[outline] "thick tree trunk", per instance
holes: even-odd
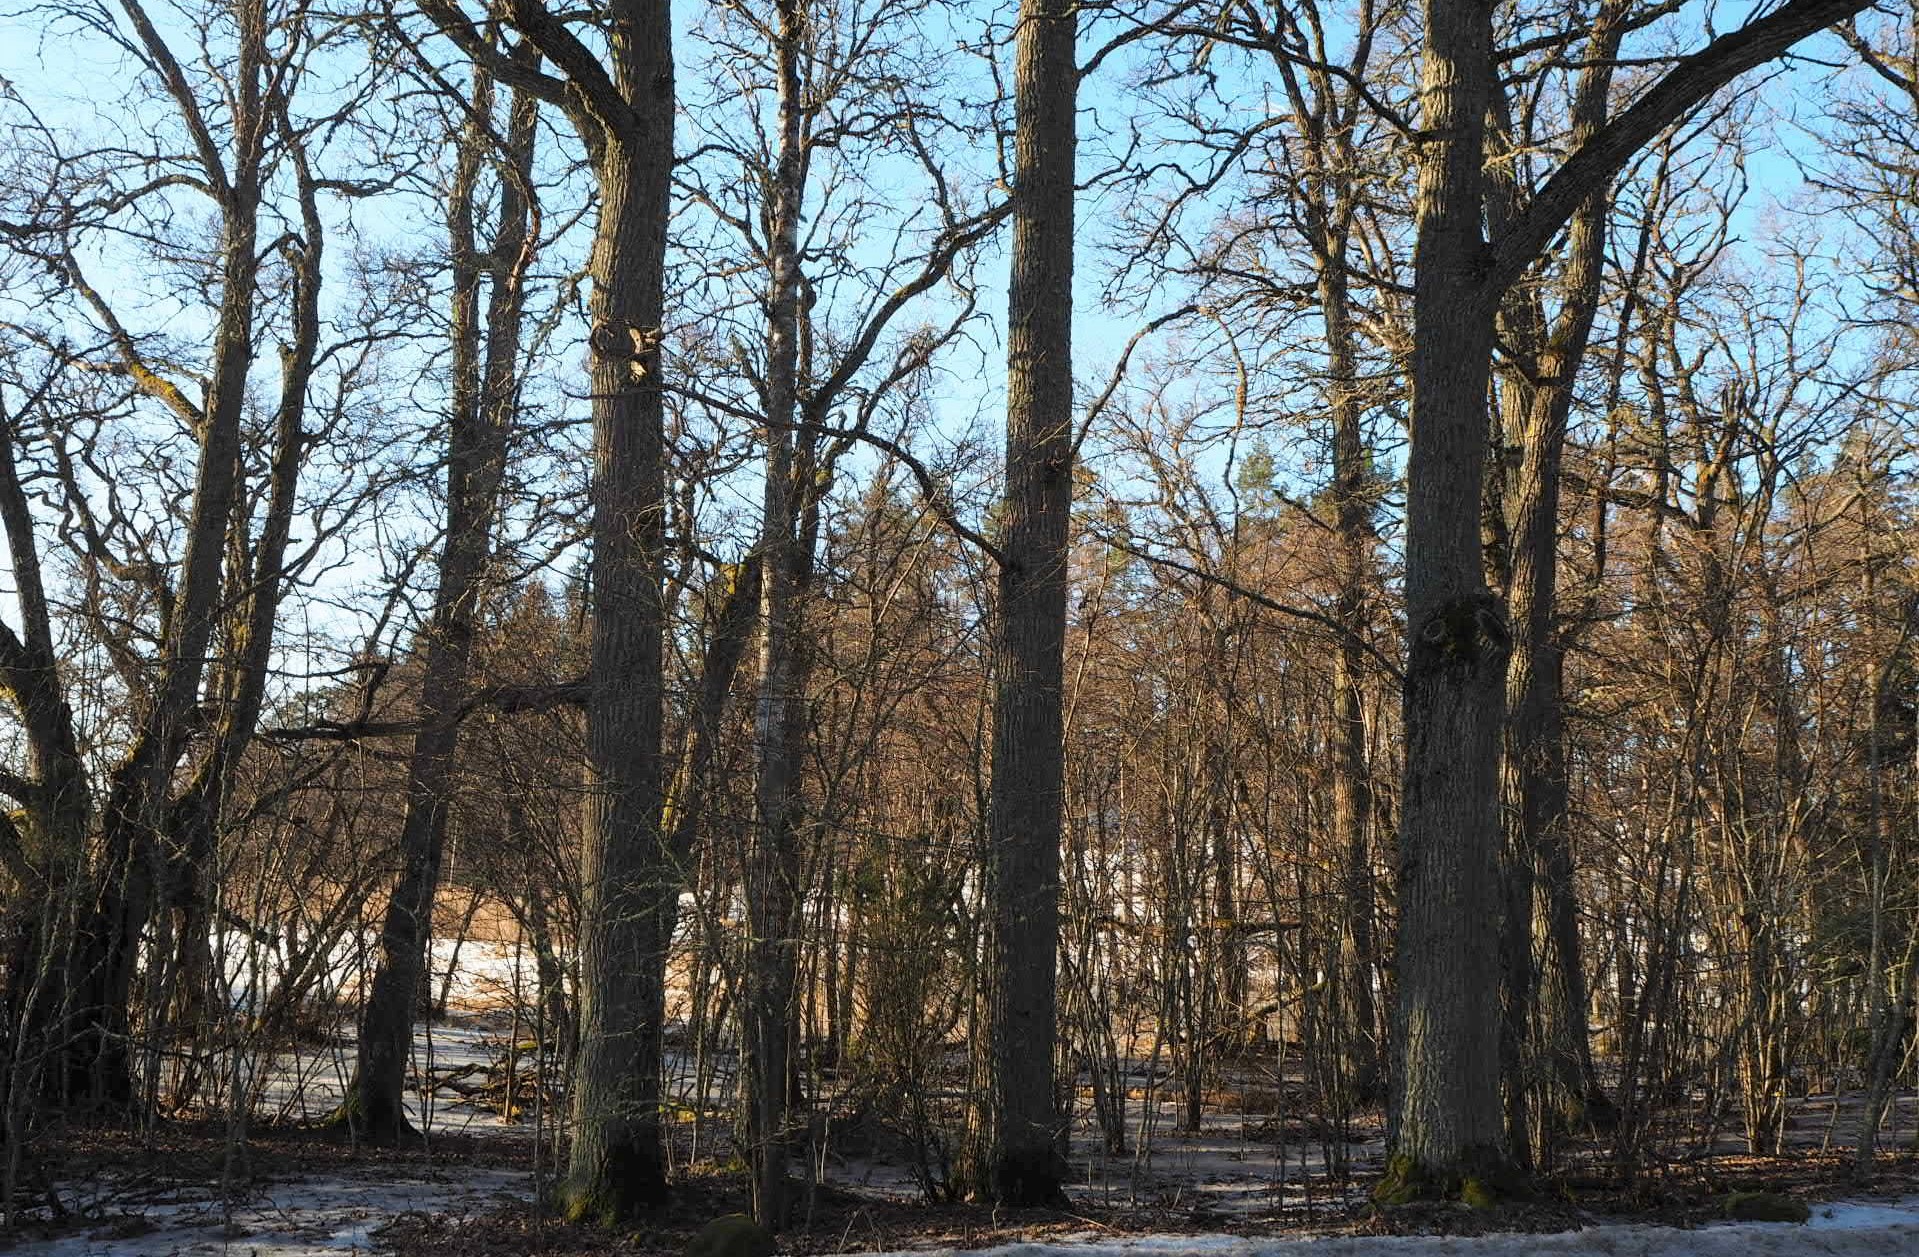
[[[1495,598],[1484,586],[1479,518],[1488,426],[1487,399],[1496,297],[1483,284],[1483,132],[1492,83],[1490,10],[1466,0],[1434,0],[1428,11],[1422,87],[1428,143],[1422,157],[1418,190],[1412,443],[1408,471],[1406,596],[1410,646],[1402,700],[1406,744],[1399,866],[1398,1005],[1394,1035],[1395,1086],[1390,1115],[1393,1162],[1388,1188],[1456,1188],[1459,1178],[1496,1172],[1508,1163],[1500,1106],[1497,764],[1508,637]]]
[[[990,1153],[984,1189],[1003,1205],[1031,1205],[1059,1200],[1064,1172],[1064,1132],[1056,1104],[1053,1076],[1063,771],[1063,669],[1073,452],[1071,335],[1077,70],[1075,58],[1076,7],[1067,0],[1023,0],[1017,38],[1014,232],[1009,300],[1007,440],[998,597],[993,639],[995,678],[988,881],[992,901]]]
[[[1505,289],[1519,278],[1578,208],[1595,196],[1638,148],[1734,77],[1861,8],[1864,0],[1793,0],[1684,59],[1631,106],[1581,143],[1494,239],[1486,240],[1485,121],[1497,98],[1490,9],[1474,0],[1428,0],[1422,55],[1422,150],[1416,213],[1412,429],[1407,475],[1406,589],[1409,647],[1403,701],[1406,746],[1400,861],[1399,999],[1395,1023],[1395,1089],[1389,1115],[1392,1161],[1382,1198],[1431,1189],[1455,1191],[1466,1178],[1498,1174],[1510,1166],[1501,1118],[1499,1066],[1498,753],[1510,636],[1483,581],[1479,525],[1489,425],[1487,398],[1496,316]]]
[[[663,603],[660,583],[664,553],[664,416],[661,345],[674,100],[670,15],[665,5],[617,0],[611,8],[615,87],[628,107],[621,126],[607,128],[594,145],[601,199],[592,260],[594,285],[591,371],[595,464],[585,830],[582,859],[581,1038],[572,1094],[572,1144],[564,1190],[568,1216],[620,1222],[661,1201],[667,1188],[661,1113],[666,958],[681,875],[662,834]]]

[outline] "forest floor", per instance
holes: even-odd
[[[1614,1257],[1782,1257],[1818,1253],[1842,1257],[1919,1254],[1919,1155],[1904,1151],[1883,1157],[1873,1197],[1862,1197],[1847,1178],[1843,1154],[1716,1158],[1713,1167],[1675,1167],[1633,1193],[1590,1181],[1557,1184],[1537,1200],[1486,1210],[1437,1203],[1381,1210],[1363,1202],[1364,1179],[1346,1203],[1262,1210],[1108,1202],[1080,1187],[1064,1209],[1007,1211],[976,1204],[926,1205],[884,1189],[822,1186],[811,1193],[780,1249],[796,1257],[857,1252],[1000,1251],[998,1257],[1492,1257],[1610,1254]],[[706,1220],[746,1208],[741,1176],[714,1171],[691,1175],[668,1208],[631,1233],[568,1225],[533,1204],[539,1146],[528,1136],[438,1136],[426,1147],[400,1151],[353,1147],[314,1127],[264,1126],[250,1133],[243,1164],[230,1163],[224,1125],[183,1123],[156,1128],[146,1139],[73,1130],[59,1141],[52,1161],[64,1215],[30,1223],[0,1242],[6,1257],[322,1257],[387,1250],[403,1257],[584,1257],[588,1254],[677,1255]],[[1724,1222],[1724,1202],[1734,1190],[1787,1190],[1812,1206],[1806,1226]]]
[[[1152,1139],[1153,1155],[1120,1167],[1099,1155],[1095,1131],[1077,1131],[1071,1204],[1056,1210],[1004,1211],[980,1204],[922,1204],[895,1149],[869,1145],[859,1157],[829,1161],[826,1181],[801,1192],[799,1215],[780,1248],[794,1257],[844,1253],[999,1251],[997,1257],[1503,1257],[1609,1254],[1619,1257],[1753,1257],[1919,1255],[1919,1152],[1885,1153],[1869,1198],[1848,1178],[1849,1151],[1840,1141],[1821,1151],[1821,1132],[1834,1129],[1830,1102],[1816,1097],[1795,1106],[1795,1155],[1760,1159],[1728,1149],[1663,1165],[1629,1190],[1584,1167],[1552,1180],[1535,1199],[1486,1210],[1432,1203],[1380,1210],[1366,1196],[1379,1170],[1364,1125],[1350,1151],[1354,1171],[1344,1183],[1299,1168],[1303,1146],[1258,1142],[1286,1131],[1269,1117],[1212,1110],[1196,1135],[1172,1131],[1170,1114]],[[535,1140],[531,1123],[488,1113],[485,1057],[499,1045],[482,1026],[436,1028],[430,1076],[459,1080],[425,1110],[426,1141],[406,1150],[355,1147],[320,1123],[332,1097],[306,1054],[292,1054],[275,1085],[305,1077],[289,1089],[262,1088],[269,1109],[299,1095],[306,1107],[286,1120],[260,1120],[239,1144],[224,1121],[166,1122],[143,1134],[73,1128],[46,1142],[38,1159],[59,1208],[28,1198],[27,1222],[0,1242],[5,1257],[319,1257],[386,1250],[402,1257],[502,1257],[679,1254],[705,1221],[747,1207],[743,1178],[705,1162],[690,1173],[671,1205],[637,1231],[619,1234],[565,1224],[535,1203],[553,1170],[551,1140]],[[1733,1192],[1787,1191],[1813,1208],[1808,1225],[1727,1223],[1724,1205]],[[1260,1098],[1250,1086],[1215,1098]]]
[[[824,1124],[825,1146],[780,1249],[793,1257],[859,1252],[1015,1250],[1000,1257],[1424,1257],[1613,1254],[1617,1257],[1767,1257],[1800,1254],[1919,1254],[1919,1094],[1901,1095],[1879,1172],[1869,1197],[1848,1176],[1857,1102],[1818,1095],[1793,1102],[1786,1157],[1753,1158],[1730,1128],[1706,1132],[1698,1110],[1673,1111],[1661,1141],[1669,1156],[1626,1187],[1607,1174],[1598,1147],[1575,1148],[1534,1199],[1487,1210],[1428,1204],[1378,1210],[1368,1196],[1384,1165],[1378,1113],[1354,1121],[1343,1142],[1299,1111],[1297,1078],[1280,1079],[1273,1064],[1244,1063],[1207,1094],[1199,1131],[1176,1131],[1177,1098],[1168,1073],[1137,1061],[1126,1077],[1129,1156],[1108,1157],[1081,1101],[1066,1208],[1010,1212],[979,1204],[923,1204],[910,1141],[865,1113],[836,1104]],[[426,1136],[402,1151],[351,1145],[325,1126],[352,1066],[352,1039],[337,1030],[224,1075],[244,1079],[253,1115],[242,1138],[224,1119],[177,1120],[140,1132],[67,1129],[35,1145],[35,1172],[15,1202],[20,1224],[0,1236],[4,1257],[318,1257],[380,1250],[406,1257],[528,1257],[532,1254],[679,1254],[705,1221],[747,1208],[746,1186],[727,1141],[724,1097],[731,1094],[730,1061],[704,1076],[679,1054],[672,1059],[679,1112],[706,1115],[679,1123],[679,1159],[691,1169],[671,1205],[641,1229],[623,1235],[565,1224],[537,1204],[554,1173],[552,1102],[524,1045],[526,1024],[501,1012],[483,990],[507,957],[480,949],[465,962],[481,975],[456,992],[450,1020],[418,1029],[410,1117]],[[1807,1226],[1725,1222],[1728,1197],[1749,1190],[1785,1191],[1813,1206]],[[1347,1169],[1326,1164],[1342,1148]]]

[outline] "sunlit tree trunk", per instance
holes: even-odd
[[[807,16],[804,0],[778,0],[775,51],[778,109],[778,145],[771,194],[765,210],[770,246],[765,403],[765,463],[760,574],[760,674],[755,719],[755,810],[748,898],[752,935],[748,1014],[748,1150],[753,1169],[754,1214],[762,1224],[778,1229],[785,1222],[788,1161],[788,1094],[794,1044],[800,861],[797,832],[804,705],[798,597],[799,568],[811,558],[801,552],[798,512],[804,490],[797,484],[796,433],[801,307],[798,237],[806,184],[801,63]]]
[[[1510,638],[1496,599],[1484,585],[1480,519],[1489,423],[1487,401],[1497,314],[1505,292],[1530,267],[1578,207],[1600,193],[1624,162],[1679,117],[1738,75],[1863,6],[1856,0],[1794,0],[1691,55],[1570,154],[1506,228],[1486,238],[1485,123],[1497,97],[1490,10],[1472,0],[1428,0],[1422,54],[1422,150],[1416,207],[1412,430],[1407,472],[1406,579],[1408,655],[1402,706],[1405,737],[1394,1093],[1388,1116],[1392,1161],[1381,1196],[1457,1188],[1465,1179],[1502,1175],[1510,1164],[1500,1103],[1500,1008],[1498,763]]]
[[[1437,0],[1428,9],[1422,85],[1427,133],[1418,186],[1412,443],[1408,468],[1406,590],[1409,645],[1402,714],[1406,743],[1399,862],[1398,1010],[1395,1023],[1392,1139],[1397,1170],[1447,1178],[1494,1167],[1506,1159],[1499,1090],[1496,771],[1508,636],[1494,599],[1483,583],[1479,516],[1487,437],[1487,400],[1496,298],[1483,284],[1481,219],[1484,118],[1492,84],[1490,11],[1476,4]]]
[[[616,1222],[663,1198],[666,1187],[660,1111],[666,957],[680,876],[663,842],[661,759],[663,611],[660,578],[663,551],[663,404],[660,345],[672,120],[670,18],[663,6],[622,0],[613,7],[622,94],[633,104],[632,126],[605,138],[597,159],[601,201],[592,259],[594,283],[591,369],[595,450],[592,648],[589,670],[580,1045],[573,1090],[572,1143],[566,1187],[569,1216]]]
[[[991,1047],[990,1149],[983,1188],[1003,1205],[1054,1203],[1062,1195],[1065,1138],[1054,1089],[1059,876],[1064,762],[1063,681],[1069,530],[1073,478],[1072,299],[1077,68],[1075,57],[1076,7],[1067,0],[1023,0],[1016,41],[1014,219],[1007,342],[1007,435],[998,595],[992,645],[995,682],[987,879],[992,902],[989,1016]]]

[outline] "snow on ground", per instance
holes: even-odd
[[[528,1010],[537,986],[534,957],[528,948],[496,940],[433,938],[430,944],[431,996],[444,997],[451,1020],[436,1025],[416,1024],[406,1103],[409,1120],[428,1133],[482,1134],[530,1129],[527,1122],[507,1121],[493,1105],[474,1103],[476,1088],[499,1077],[510,1054],[528,1080],[527,1093],[515,1096],[529,1119],[535,1106],[530,1093],[534,1064],[526,1047],[535,1035]],[[282,1051],[243,1041],[242,1079],[254,1118],[282,1122],[311,1122],[325,1119],[336,1110],[355,1065],[351,1013],[342,1011],[327,1042]],[[255,946],[249,951],[227,953],[234,1007],[244,1012],[262,1004],[284,977],[284,961],[278,953]],[[321,1002],[352,1010],[363,1000],[367,940],[336,942],[328,953]],[[214,1075],[224,1087],[230,1072],[230,1059],[216,1060]],[[429,1091],[417,1084],[429,1076],[436,1085]],[[224,1105],[227,1091],[206,1098]]]
[[[1449,1236],[1254,1238],[1214,1235],[1161,1235],[1112,1240],[1088,1233],[1085,1237],[967,1251],[969,1257],[1911,1257],[1919,1254],[1918,1197],[1896,1202],[1837,1202],[1815,1207],[1811,1224],[1716,1224],[1690,1230],[1647,1225],[1603,1225],[1565,1233]],[[524,1173],[487,1170],[450,1170],[436,1177],[391,1177],[371,1168],[359,1176],[330,1175],[257,1190],[241,1204],[186,1200],[123,1208],[85,1234],[25,1243],[4,1250],[12,1257],[329,1257],[378,1250],[378,1229],[409,1213],[468,1214],[529,1193]],[[960,1250],[905,1250],[885,1257],[940,1257]]]
[[[411,1171],[397,1178],[391,1169],[371,1167],[357,1174],[327,1174],[285,1183],[252,1186],[241,1200],[227,1204],[198,1192],[155,1201],[124,1201],[107,1210],[85,1233],[0,1247],[10,1257],[337,1257],[344,1253],[369,1253],[378,1246],[375,1232],[406,1214],[462,1215],[484,1211],[505,1200],[530,1198],[530,1182],[526,1173],[461,1167],[439,1172]]]
[[[428,1134],[472,1134],[528,1132],[530,1123],[507,1121],[496,1111],[481,1107],[460,1094],[447,1080],[479,1082],[504,1066],[510,1045],[508,1027],[495,1028],[484,1023],[416,1025],[411,1066],[416,1076],[432,1076],[438,1085],[429,1095],[417,1086],[409,1086],[405,1098],[408,1119]],[[354,1067],[355,1049],[349,1040],[273,1055],[255,1084],[255,1114],[273,1121],[307,1123],[323,1121],[338,1108]],[[529,1093],[520,1098],[530,1118],[533,1098]],[[531,1069],[530,1059],[522,1055],[521,1069]]]
[[[1815,1207],[1810,1226],[1820,1230],[1864,1230],[1910,1226],[1919,1223],[1919,1196],[1899,1201],[1849,1201],[1835,1202]],[[1918,1245],[1913,1251],[1919,1252]]]
[[[978,1257],[1814,1257],[1914,1257],[1919,1254],[1919,1201],[1918,1197],[1894,1203],[1835,1203],[1815,1207],[1811,1224],[1717,1224],[1690,1230],[1646,1225],[1605,1225],[1556,1234],[1504,1234],[1476,1236],[1317,1237],[1292,1239],[1201,1235],[1144,1236],[1115,1241],[1092,1236],[1059,1242],[1016,1244],[972,1252]],[[886,1257],[934,1257],[924,1250]]]
[[[460,1214],[484,1210],[504,1196],[528,1196],[527,1175],[480,1168],[437,1171],[415,1167],[318,1176],[252,1188],[230,1205],[205,1187],[138,1193],[108,1179],[60,1185],[63,1196],[89,1219],[87,1232],[0,1249],[24,1257],[311,1257],[374,1249],[374,1232],[406,1213]],[[1311,1217],[1318,1205],[1342,1206],[1326,1176],[1328,1147],[1297,1124],[1280,1121],[1275,1079],[1257,1099],[1249,1086],[1211,1099],[1196,1132],[1175,1131],[1176,1102],[1166,1073],[1136,1060],[1122,1079],[1130,1155],[1108,1157],[1082,1102],[1076,1123],[1071,1193],[1089,1205],[1155,1206],[1250,1218],[1281,1209]],[[1556,1236],[1390,1237],[1251,1240],[1219,1235],[1149,1237],[1118,1241],[1090,1232],[1076,1244],[1016,1245],[991,1251],[995,1257],[1598,1257],[1881,1257],[1919,1257],[1919,1198],[1896,1202],[1850,1202],[1819,1206],[1809,1227],[1727,1223],[1689,1231],[1638,1225],[1608,1225]],[[427,1135],[532,1134],[534,1064],[523,1049],[532,1035],[526,1012],[537,984],[530,950],[494,939],[432,940],[433,994],[446,990],[450,1022],[416,1027],[407,1115]],[[240,1080],[257,1119],[314,1123],[335,1111],[353,1067],[352,1027],[343,1014],[328,1043],[273,1053],[249,1047]],[[830,1140],[824,1166],[828,1180],[896,1200],[917,1198],[919,1186],[897,1153],[842,1156]],[[1796,1104],[1790,1140],[1799,1149],[1849,1141],[1857,1101],[1848,1096]],[[257,947],[232,974],[236,1008],[252,1008],[284,975],[281,957]],[[357,1007],[367,946],[362,940],[330,950],[326,986],[339,1008]],[[498,1113],[499,1095],[480,1095],[478,1084],[500,1079],[509,1056],[517,1057],[525,1081],[516,1121]],[[1355,1130],[1343,1153],[1362,1172],[1384,1158],[1376,1129]],[[692,1059],[669,1051],[669,1085],[685,1103],[696,1089]],[[1914,1096],[1907,1092],[1893,1114],[1894,1134],[1919,1126]],[[731,1092],[725,1069],[704,1094],[707,1101]],[[1744,1145],[1726,1130],[1719,1142],[1732,1152]]]

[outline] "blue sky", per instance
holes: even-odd
[[[70,23],[52,35],[33,10],[17,7],[0,14],[0,74],[54,127],[94,136],[140,125],[140,105],[122,59],[97,36],[76,36]],[[1122,181],[1082,200],[1076,285],[1078,374],[1087,387],[1098,387],[1120,348],[1142,322],[1178,302],[1179,293],[1151,295],[1137,308],[1107,302],[1108,258],[1106,250],[1132,189]],[[977,436],[986,452],[995,451],[1002,363],[995,328],[1004,303],[1004,252],[1002,240],[987,248],[980,269],[981,308],[990,316],[948,363],[939,400],[938,440]],[[1131,114],[1137,101],[1130,62],[1117,57],[1084,85],[1082,96],[1082,176],[1089,175],[1123,141],[1110,124]],[[1774,220],[1765,207],[1768,196],[1792,201],[1801,181],[1790,151],[1776,148],[1751,154],[1747,168],[1760,195],[1749,198],[1740,208],[1741,236],[1761,247]],[[351,210],[367,240],[399,245],[434,229],[427,207],[417,201],[364,204]],[[1817,112],[1822,70],[1786,70],[1769,81],[1765,101],[1780,113]],[[1214,65],[1226,80],[1225,91],[1253,109],[1265,88],[1256,71],[1221,53]],[[695,79],[688,62],[700,48],[690,31],[700,6],[684,0],[677,7],[682,85]],[[552,361],[551,387],[576,394],[579,357],[569,332],[557,340],[567,348]],[[1279,446],[1282,475],[1295,490],[1308,489],[1317,472],[1307,472],[1300,454]],[[1217,398],[1218,381],[1195,378],[1185,386],[1192,403]],[[992,458],[975,459],[966,471],[973,489],[990,486]],[[349,560],[341,584],[370,583],[373,573],[364,558]],[[165,31],[184,33],[184,18],[156,3],[151,11]],[[1148,136],[1148,157],[1179,161],[1178,148]],[[1175,338],[1165,335],[1139,351],[1136,374]],[[740,480],[730,507],[750,512],[753,495],[749,479]],[[969,177],[983,181],[991,176],[990,160],[979,154]],[[1809,143],[1802,129],[1778,128],[1787,145]],[[960,39],[973,12],[954,17],[950,38]],[[188,311],[177,315],[176,332],[190,328],[202,315]],[[423,518],[394,522],[399,533],[428,528]],[[1106,33],[1088,29],[1081,43],[1089,51]],[[1673,26],[1697,31],[1697,20],[1681,16]],[[434,405],[430,387],[414,399],[426,408]],[[1689,44],[1682,36],[1663,35],[1668,46]],[[348,210],[337,205],[328,210],[343,224]],[[270,359],[260,364],[263,381],[273,372]],[[114,260],[103,253],[99,259],[111,275]],[[569,247],[581,246],[578,232]]]

